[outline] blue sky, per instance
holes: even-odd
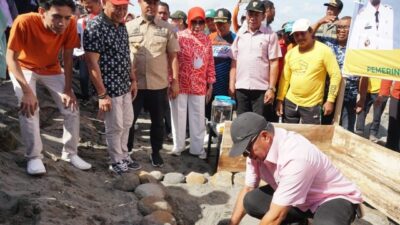
[[[276,10],[276,15],[275,20],[272,25],[274,30],[278,30],[284,22],[301,18],[308,18],[313,22],[325,15],[326,7],[322,4],[330,1],[328,0],[273,0]],[[205,9],[213,8],[215,9],[222,8],[226,8],[231,11],[238,0],[163,0],[170,5],[171,13],[179,9],[187,12],[191,7],[198,6],[202,7]],[[339,16],[352,16],[353,12],[354,4],[354,0],[343,0],[344,8]],[[129,0],[135,5],[129,9],[131,13],[132,12],[136,15],[140,15],[140,10],[136,0]],[[241,6],[240,16],[245,12],[244,10],[246,3]]]

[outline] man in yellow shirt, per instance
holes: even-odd
[[[279,91],[277,97],[277,112],[278,116],[283,116],[284,122],[293,123],[317,124],[321,124],[321,111],[323,111],[323,115],[329,115],[333,112],[334,104],[338,91],[341,79],[341,73],[334,54],[329,47],[313,39],[309,20],[305,19],[299,19],[293,24],[292,33],[298,45],[286,54],[285,61],[284,70],[279,83]],[[323,105],[323,100],[325,80],[328,73],[331,79],[327,101]]]

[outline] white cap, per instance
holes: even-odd
[[[311,22],[307,19],[299,19],[295,21],[292,27],[292,30],[291,35],[296,32],[304,32],[308,30],[311,25]]]

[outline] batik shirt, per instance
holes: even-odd
[[[179,85],[181,94],[205,95],[207,90],[207,84],[213,84],[215,81],[215,72],[212,45],[210,39],[203,33],[194,34],[191,30],[187,29],[177,33],[179,44],[182,50],[178,53],[179,67]]]
[[[331,48],[335,55],[340,68],[342,71],[344,62],[345,57],[346,47],[342,47],[338,44],[336,39],[331,38],[327,37],[319,37],[318,39],[325,44]],[[358,92],[359,78],[360,77],[354,76],[345,76],[346,78],[346,84],[345,88],[344,101],[353,101],[357,99]]]
[[[94,52],[100,54],[99,63],[102,79],[107,92],[110,97],[117,97],[125,94],[129,92],[131,83],[130,78],[131,67],[129,45],[127,29],[124,24],[119,24],[117,27],[103,12],[99,16],[88,22],[87,27],[84,31],[84,36],[83,43],[85,52]]]

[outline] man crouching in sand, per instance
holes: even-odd
[[[250,112],[241,115],[233,121],[231,128],[231,136],[234,143],[229,155],[233,157],[241,155],[247,157],[246,168],[245,186],[239,194],[229,225],[238,225],[246,213],[261,220],[260,224],[264,225],[281,224],[307,224],[307,218],[313,218],[313,225],[350,225],[358,214],[362,200],[361,194],[355,185],[344,177],[340,172],[318,148],[301,135],[281,128],[276,128],[262,117],[257,114]],[[268,185],[259,187],[260,179],[268,183]]]

